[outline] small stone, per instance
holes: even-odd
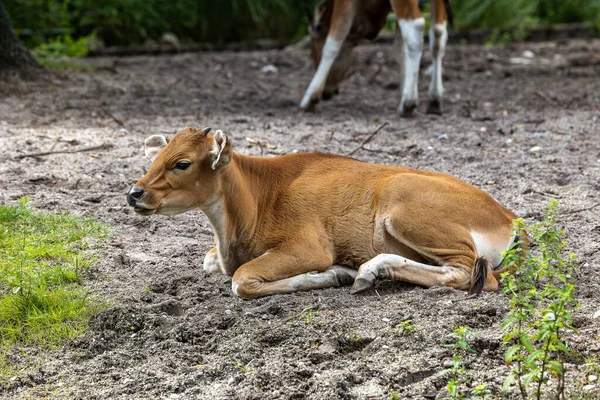
[[[429,146],[428,145],[427,150],[434,150],[434,147],[433,146]]]
[[[487,132],[487,128],[485,127],[481,127],[480,130],[480,132]]]
[[[535,57],[535,55],[532,51],[528,50],[525,50],[522,55],[522,56],[526,58],[531,59]]]
[[[506,145],[509,145],[513,143],[513,139],[507,139],[505,142]]]
[[[555,54],[553,58],[551,63],[554,68],[564,68],[564,67],[568,66],[568,61],[563,55],[559,54]]]
[[[269,319],[269,315],[268,314],[264,314],[260,317],[264,320],[265,320]]]
[[[533,147],[528,151],[534,153],[539,152],[543,149],[539,146],[535,146]]]
[[[266,73],[276,73],[278,72],[278,68],[274,65],[272,64],[268,64],[270,65],[267,65],[262,68],[261,67],[261,72]]]
[[[598,377],[595,375],[589,375],[588,378],[588,382],[592,383],[593,382],[597,381]]]
[[[442,141],[446,140],[450,139],[449,138],[448,134],[442,134],[438,136],[438,140],[442,140]]]
[[[443,364],[444,369],[445,368],[449,368],[453,367],[453,361],[451,360],[445,360]]]
[[[509,59],[509,63],[515,65],[530,65],[532,62],[532,60],[528,58],[516,57],[515,58],[511,58]]]
[[[589,385],[584,385],[582,388],[583,391],[590,391],[594,389],[595,387],[595,385],[591,384],[587,384]]]
[[[384,318],[386,317],[382,318],[382,321],[387,323],[391,321],[390,320],[389,318]]]
[[[225,314],[232,314],[232,311],[230,309],[226,309],[225,312]]]
[[[180,42],[178,38],[175,34],[170,32],[166,32],[161,36],[160,40],[160,44],[165,45],[166,45],[173,48],[178,49],[181,47]]]
[[[596,319],[599,318],[600,318],[600,309],[599,309],[593,314],[592,318]]]

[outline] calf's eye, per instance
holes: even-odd
[[[189,161],[180,161],[175,165],[175,169],[180,170],[185,170],[189,168],[191,164]]]

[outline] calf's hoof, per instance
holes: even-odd
[[[369,289],[373,286],[375,280],[374,279],[372,280],[364,278],[358,278],[354,280],[354,283],[350,291],[351,294],[357,294],[365,291]]]
[[[325,101],[329,100],[334,97],[334,96],[339,94],[339,89],[329,90],[325,89],[322,95],[322,99]]]
[[[307,112],[313,112],[313,114],[316,110],[316,106],[319,102],[319,99],[311,99],[311,100],[305,103],[301,103],[300,107],[302,111]]]
[[[441,100],[435,99],[431,99],[428,104],[427,111],[428,114],[432,114],[441,115],[443,114],[443,109]]]
[[[399,109],[400,116],[406,118],[412,117],[414,116],[414,112],[417,107],[417,101],[413,100],[409,100],[401,103]]]

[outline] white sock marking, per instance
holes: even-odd
[[[443,24],[436,24],[431,26],[430,33],[430,49],[432,56],[432,72],[429,90],[429,100],[437,100],[441,101],[443,95],[442,72],[442,62],[445,52],[447,40],[447,25],[445,21]]]
[[[339,53],[343,43],[330,36],[328,36],[324,45],[320,62],[316,72],[300,104],[301,108],[306,109],[310,104],[313,99],[320,98],[324,88],[329,73]]]
[[[404,53],[404,81],[401,106],[408,102],[412,102],[416,103],[418,100],[418,84],[419,70],[424,40],[423,36],[425,25],[424,17],[412,20],[397,20],[402,34]]]

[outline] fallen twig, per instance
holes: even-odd
[[[120,119],[115,116],[108,110],[104,108],[101,108],[102,111],[108,116],[112,119],[120,126],[124,126],[124,122]]]
[[[114,148],[112,144],[105,143],[105,144],[94,146],[79,148],[79,149],[50,151],[33,153],[29,153],[15,156],[16,159],[21,159],[31,157],[38,157],[57,154],[69,154],[74,153],[91,151],[98,150],[106,150]]]
[[[363,148],[363,146],[373,139],[375,135],[381,131],[385,126],[389,124],[389,121],[386,121],[381,125],[359,145],[359,146],[349,153],[346,155],[350,156],[354,154],[358,151]]]
[[[582,209],[568,210],[561,213],[563,214],[573,214],[585,211],[590,211],[600,206],[600,202],[596,204],[589,207],[583,208]]]

